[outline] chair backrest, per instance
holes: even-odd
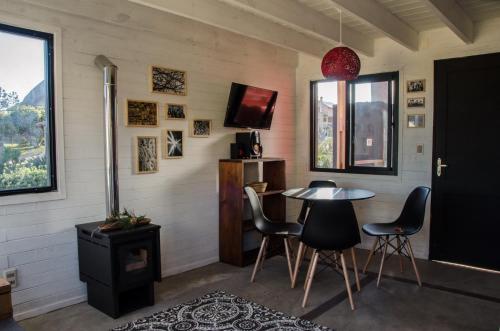
[[[316,188],[320,187],[335,188],[337,187],[336,183],[332,180],[313,180],[315,181],[311,181],[308,187],[309,188]],[[309,205],[307,201],[304,201],[302,207],[302,208],[298,217],[298,221],[299,223],[303,223],[305,219],[307,211]]]
[[[316,249],[327,250],[342,250],[350,248],[361,242],[357,220],[352,203],[349,201],[320,201],[313,204],[306,221],[304,225],[301,241],[308,246]]]
[[[409,195],[406,201],[403,209],[401,214],[395,223],[403,228],[410,229],[416,232],[422,228],[424,220],[426,204],[427,199],[431,190],[430,188],[421,186],[414,189]]]
[[[250,204],[254,223],[257,229],[262,232],[266,229],[266,223],[271,221],[267,218],[264,214],[260,200],[255,190],[248,186],[244,186],[244,190],[248,197]]]

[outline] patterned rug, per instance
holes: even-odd
[[[331,329],[317,325],[309,321],[290,316],[236,296],[222,291],[216,291],[185,303],[137,320],[116,328],[112,331],[162,330],[182,331],[193,330],[286,330],[322,331]]]

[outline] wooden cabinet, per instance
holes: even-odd
[[[3,320],[12,317],[13,309],[12,311],[11,294],[11,287],[10,283],[6,280],[2,278],[0,278],[0,320]]]
[[[265,215],[273,222],[286,222],[286,198],[281,194],[285,189],[286,185],[285,170],[285,161],[281,159],[264,158],[262,159],[248,159],[238,160],[228,159],[219,161],[219,249],[220,261],[226,263],[238,266],[244,266],[254,263],[257,256],[261,238],[254,226],[248,199],[243,190],[245,184],[255,181],[263,181],[268,183],[266,192],[259,194]],[[280,245],[279,241],[271,240],[271,246]]]

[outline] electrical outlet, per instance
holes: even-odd
[[[13,268],[9,269],[5,269],[3,272],[3,277],[10,283],[12,288],[15,288],[17,285],[17,270],[16,268]]]

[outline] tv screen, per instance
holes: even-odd
[[[226,127],[252,128],[255,129],[270,129],[278,92],[236,83],[232,83],[224,125]]]

